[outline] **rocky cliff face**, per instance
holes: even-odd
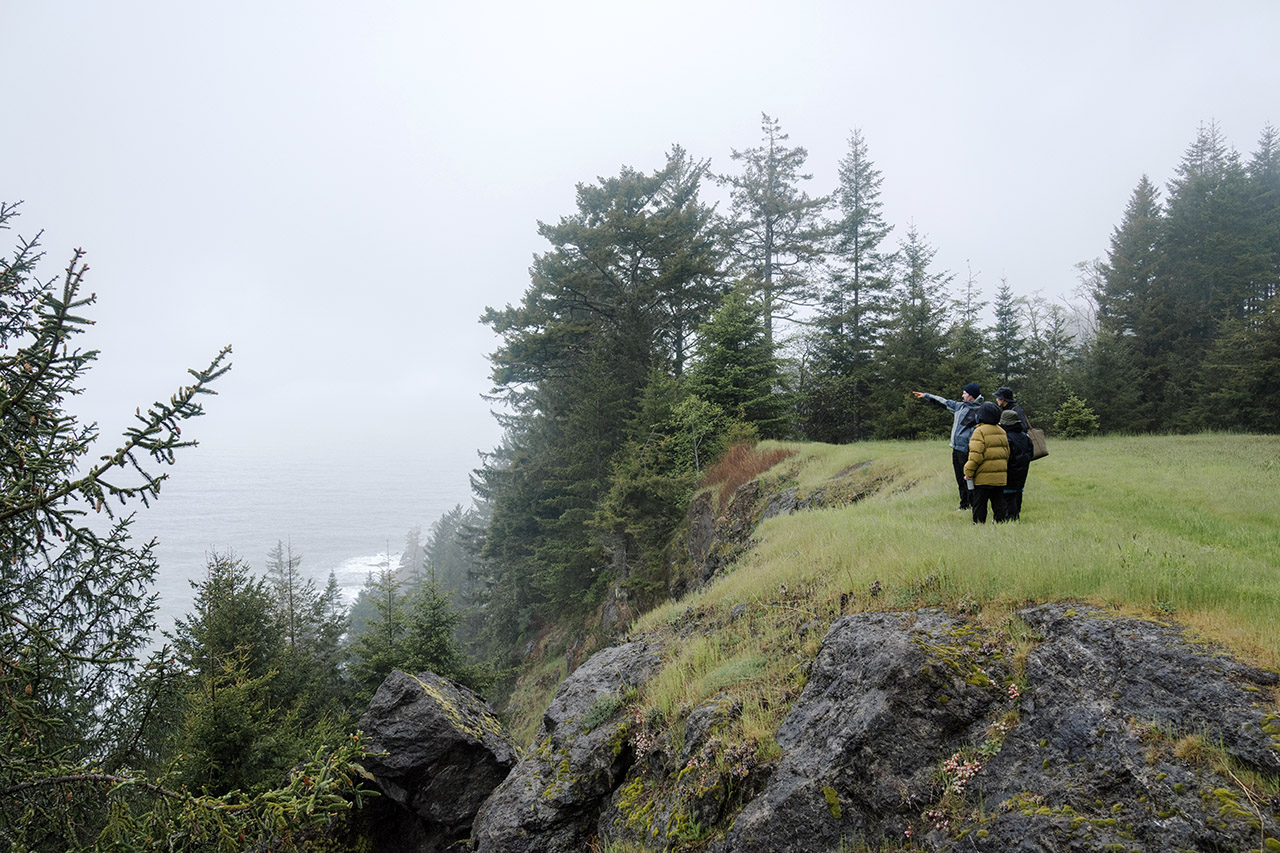
[[[1025,610],[1018,615],[1036,634],[1023,664],[1015,664],[1013,650],[981,627],[935,612],[861,614],[837,620],[825,640],[808,684],[777,736],[785,753],[762,794],[746,804],[719,851],[803,851],[837,849],[842,844],[909,844],[931,850],[1245,850],[1276,834],[1278,802],[1261,796],[1280,778],[1280,736],[1274,713],[1276,674],[1251,668],[1188,640],[1170,626],[1057,603]],[[1242,778],[1271,780],[1251,791]]]
[[[746,755],[731,798],[723,786],[697,784],[698,755],[707,749],[733,749],[716,742],[717,725],[736,712],[730,700],[710,701],[687,714],[680,754],[661,755],[672,741],[647,732],[627,706],[628,691],[659,671],[660,653],[643,641],[597,653],[562,685],[533,747],[480,808],[468,843],[478,851],[580,851],[595,841],[620,841],[651,850],[802,851],[880,848],[955,851],[1273,850],[1280,834],[1280,721],[1275,710],[1277,673],[1253,668],[1187,638],[1174,626],[1066,604],[1051,604],[1020,611],[1021,637],[936,611],[866,613],[839,618],[827,634],[803,691],[776,735],[783,756],[770,766],[754,766]]]
[[[855,850],[1006,851],[1280,851],[1280,678],[1187,637],[1178,626],[1068,603],[1026,607],[999,626],[932,609],[857,613],[832,622],[800,692],[776,697],[791,708],[775,735],[781,756],[761,763],[750,747],[727,736],[742,709],[731,695],[716,696],[654,727],[634,702],[638,689],[662,670],[665,650],[656,638],[644,637],[594,654],[561,684],[536,738],[519,762],[496,758],[497,771],[471,781],[467,808],[429,804],[453,797],[454,785],[430,785],[449,773],[416,763],[413,772],[379,773],[382,788],[414,814],[412,839],[393,849],[468,849],[496,853],[601,849],[745,852]],[[880,484],[861,473],[805,495],[745,485],[719,515],[708,498],[693,503],[687,548],[689,571],[671,588],[674,595],[708,582],[747,548],[760,517],[858,500]],[[399,763],[392,740],[384,738],[389,768]],[[436,737],[434,724],[407,738]],[[799,632],[825,627],[813,618]],[[693,620],[687,630],[713,631]],[[752,605],[732,607],[731,620]]]
[[[473,827],[471,849],[488,853],[573,853],[587,849],[589,840],[595,837],[595,824],[599,813],[633,764],[634,750],[629,733],[626,696],[657,672],[662,661],[654,648],[643,640],[604,650],[592,657],[563,683],[544,716],[543,723],[527,755],[483,805]]]

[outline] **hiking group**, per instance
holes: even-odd
[[[984,401],[979,384],[971,383],[963,388],[960,401],[918,391],[913,396],[941,404],[954,414],[951,438],[952,459],[959,496],[959,511],[971,511],[973,523],[986,523],[989,505],[995,522],[1019,520],[1026,479],[1033,452],[1029,422],[1022,408],[1015,403],[1012,390],[1008,386],[997,389],[995,403]]]

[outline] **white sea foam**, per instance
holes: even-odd
[[[376,576],[389,566],[394,569],[399,566],[401,554],[388,554],[385,552],[368,556],[353,557],[343,561],[334,571],[336,581],[342,592],[345,603],[351,605],[371,575]]]

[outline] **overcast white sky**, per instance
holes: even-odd
[[[205,447],[291,446],[335,452],[375,448],[434,455],[463,473],[500,437],[483,399],[494,336],[476,321],[483,308],[520,300],[533,254],[545,250],[535,225],[574,212],[574,185],[630,167],[655,170],[673,142],[731,172],[730,151],[758,145],[762,111],[779,118],[792,143],[809,149],[813,195],[830,191],[851,130],[860,127],[883,177],[884,213],[900,234],[913,220],[960,281],[972,270],[988,299],[1004,275],[1016,293],[1066,297],[1076,284],[1075,263],[1104,255],[1111,231],[1143,172],[1163,187],[1202,123],[1217,121],[1228,140],[1247,157],[1266,123],[1278,123],[1280,3],[1269,0],[1105,2],[698,2],[269,2],[0,2],[4,65],[0,86],[0,199],[25,201],[16,232],[45,231],[46,277],[55,275],[77,245],[86,248],[99,325],[89,342],[103,351],[84,406],[112,433],[135,408],[167,394],[226,343],[235,346],[234,368],[195,430]]]

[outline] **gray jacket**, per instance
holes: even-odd
[[[969,447],[969,441],[977,422],[977,414],[976,409],[984,403],[984,397],[980,395],[973,401],[958,401],[945,399],[939,396],[925,393],[924,398],[945,406],[953,415],[953,426],[950,441],[952,449],[968,453]]]

